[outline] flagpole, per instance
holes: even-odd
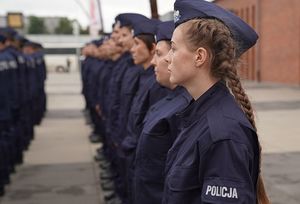
[[[99,16],[101,25],[101,29],[100,32],[103,33],[104,31],[103,19],[102,15],[102,11],[101,4],[100,0],[96,0],[98,8]]]

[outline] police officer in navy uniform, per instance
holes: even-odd
[[[179,114],[182,122],[182,130],[168,153],[166,167],[166,178],[163,199],[162,203],[178,204],[187,203],[191,204],[208,203],[269,203],[260,174],[260,159],[261,153],[255,126],[253,111],[249,100],[242,86],[237,73],[237,67],[238,57],[256,43],[258,37],[254,30],[238,17],[214,4],[201,0],[177,0],[174,5],[174,12],[175,30],[173,34],[171,50],[167,58],[171,74],[170,81],[186,88],[194,100],[186,109]]]
[[[141,19],[139,18],[148,19],[140,14],[127,13],[125,14],[120,14],[114,19],[116,20],[111,38],[122,48],[122,54],[121,59],[116,68],[112,74],[112,79],[110,82],[110,94],[106,97],[110,104],[110,111],[109,116],[107,119],[107,130],[106,134],[110,148],[112,153],[109,160],[110,164],[108,169],[103,169],[101,173],[101,179],[106,182],[101,186],[106,190],[113,190],[116,191],[104,198],[110,202],[117,202],[118,197],[125,203],[127,202],[126,179],[125,157],[121,150],[120,145],[124,135],[122,130],[126,127],[127,117],[133,97],[137,89],[139,74],[143,67],[134,64],[132,58],[130,51],[131,46],[127,45],[131,43],[127,43],[128,38],[124,41],[124,37],[121,36],[121,30],[130,25],[128,18]],[[102,160],[100,164],[105,164]],[[129,35],[132,35],[131,31]],[[129,41],[133,41],[133,39],[129,40]],[[124,128],[120,127],[124,125]]]
[[[162,198],[164,182],[164,172],[167,152],[172,145],[180,129],[178,127],[178,122],[176,118],[176,113],[184,109],[189,104],[191,97],[182,86],[180,87],[170,83],[170,74],[168,71],[168,64],[165,58],[170,49],[170,42],[174,28],[174,21],[161,22],[157,27],[156,36],[156,41],[157,43],[154,58],[153,56],[152,63],[155,67],[156,80],[163,86],[173,91],[167,96],[153,105],[149,110],[143,122],[144,124],[142,132],[139,138],[138,144],[136,152],[134,181],[135,195],[134,203],[153,204],[159,204],[162,202]]]
[[[134,44],[131,50],[132,55],[134,63],[142,66],[143,68],[142,72],[140,73],[138,89],[136,94],[134,97],[128,117],[127,128],[126,136],[122,142],[122,149],[126,155],[127,165],[127,178],[129,203],[133,203],[131,202],[133,191],[132,184],[134,165],[134,160],[136,147],[139,136],[143,127],[143,120],[145,116],[151,105],[152,105],[167,95],[169,90],[163,87],[156,82],[154,72],[154,68],[151,62],[155,49],[155,40],[154,38],[157,21],[149,19],[137,22],[134,22],[133,26],[134,34]]]
[[[8,159],[9,159],[8,150],[8,145],[7,141],[5,137],[5,133],[7,130],[12,117],[10,109],[9,91],[7,86],[9,85],[8,80],[7,82],[8,76],[8,71],[9,67],[7,61],[7,53],[5,53],[5,45],[6,37],[0,33],[0,95],[1,99],[0,106],[0,196],[4,196],[4,185],[8,183],[9,181],[9,172],[8,168],[9,164]]]
[[[21,143],[22,137],[20,127],[20,109],[21,105],[20,100],[19,72],[19,68],[17,60],[17,52],[13,46],[12,42],[15,34],[16,36],[16,31],[9,27],[5,27],[0,29],[0,33],[6,37],[3,50],[2,51],[6,56],[4,62],[7,68],[6,77],[6,88],[10,94],[8,95],[9,101],[9,109],[11,116],[11,120],[6,122],[6,129],[2,135],[5,135],[4,138],[8,148],[8,152],[9,172],[11,173],[15,172],[15,164],[21,163],[22,157],[22,147]]]

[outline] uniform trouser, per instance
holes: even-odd
[[[40,98],[39,96],[35,96],[31,101],[31,105],[33,120],[34,125],[38,125],[40,122]]]
[[[126,182],[127,194],[128,202],[132,204],[133,202],[134,194],[134,190],[133,186],[134,182],[134,165],[135,153],[133,152],[131,153],[126,155]]]
[[[7,150],[9,171],[12,172],[14,172],[15,168],[15,166],[17,158],[16,138],[16,134],[15,133],[14,128],[11,127],[12,128],[8,128],[10,129],[6,131],[2,134],[4,143],[5,143],[6,149]]]
[[[47,109],[47,98],[44,87],[43,87],[41,95],[42,108],[43,116],[46,111]]]
[[[8,174],[5,158],[5,153],[4,149],[5,147],[2,141],[0,139],[0,188],[4,186],[5,185],[5,181]],[[1,130],[0,133],[1,135]]]
[[[116,192],[123,202],[125,204],[130,204],[129,200],[128,202],[127,189],[127,184],[126,180],[127,176],[126,162],[126,158],[121,148],[119,147],[118,146],[115,150],[116,154],[116,167],[117,175],[118,175],[115,180]]]
[[[37,118],[38,124],[40,124],[44,116],[44,114],[46,110],[46,95],[44,91],[45,90],[40,90],[40,93],[38,99],[38,114]]]
[[[27,107],[26,110],[27,119],[26,121],[29,134],[29,136],[31,139],[32,141],[34,138],[34,116],[35,118],[34,109],[34,104],[33,100],[31,100],[27,102],[26,107]]]
[[[98,134],[96,135],[103,136],[105,133],[105,123],[102,118],[98,114],[95,110],[95,108],[90,108],[89,110],[91,119],[94,125],[93,133]]]
[[[31,103],[29,102],[28,102],[23,106],[22,111],[21,118],[24,134],[24,150],[28,149],[30,142],[34,137],[34,125],[32,111]]]
[[[8,184],[10,181],[9,175],[11,171],[11,157],[9,149],[9,145],[7,141],[6,140],[5,135],[3,130],[0,130],[0,155],[1,153],[0,160],[0,175],[1,179],[0,181],[0,185]]]

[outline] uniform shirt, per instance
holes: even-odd
[[[25,55],[14,47],[12,46],[10,46],[5,49],[13,56],[13,57],[17,64],[16,74],[16,78],[17,92],[15,92],[19,95],[17,96],[18,104],[17,106],[23,106],[21,105],[25,103],[26,96],[27,94],[26,85],[26,64],[24,56]]]
[[[26,83],[28,87],[27,90],[28,88],[27,94],[28,92],[28,100],[32,100],[31,101],[38,97],[38,84],[36,78],[37,74],[37,70],[36,66],[35,61],[32,55],[25,55],[26,66],[27,74],[27,81]]]
[[[91,108],[95,108],[95,106],[97,103],[97,85],[98,85],[97,81],[105,63],[104,64],[104,60],[96,59],[95,58],[92,64],[91,63],[89,77],[87,84],[87,98],[91,107]]]
[[[154,70],[152,66],[142,72],[139,79],[139,88],[137,93],[133,100],[128,118],[127,129],[127,135],[124,139],[122,143],[122,149],[129,154],[134,153],[137,144],[138,138],[141,132],[143,125],[143,120],[147,112],[151,105],[152,105],[164,97],[168,94],[169,90],[161,86],[156,82],[154,74]]]
[[[176,113],[185,109],[191,100],[191,97],[183,87],[178,87],[164,98],[152,106],[149,110],[144,120],[144,125],[139,140],[136,153],[135,170],[135,203],[137,204],[141,203],[146,204],[159,204],[162,202],[162,198],[164,182],[164,172],[167,152],[172,145],[179,132],[179,128],[177,120]]]
[[[114,132],[111,136],[112,136],[116,146],[120,146],[123,140],[126,135],[126,130],[125,132],[127,125],[128,118],[130,109],[133,101],[133,99],[137,92],[139,85],[139,78],[142,71],[143,73],[143,68],[140,66],[133,64],[132,60],[128,60],[128,67],[124,75],[122,82],[120,94],[120,106],[119,115],[115,125],[116,125],[116,128]],[[118,154],[123,154],[123,153],[119,148]]]
[[[87,105],[88,108],[91,108],[92,105],[90,103],[90,90],[91,81],[90,79],[92,75],[93,70],[92,70],[94,65],[97,61],[97,59],[93,57],[86,57],[84,61],[82,63],[82,92],[85,98]]]
[[[43,93],[44,89],[44,82],[46,78],[46,73],[45,69],[46,69],[44,60],[44,56],[42,51],[37,51],[33,53],[32,56],[34,58],[36,66],[36,76],[38,88],[39,94],[40,96]]]
[[[113,84],[119,69],[118,69],[121,64],[123,59],[120,56],[118,59],[112,62],[112,66],[110,69],[110,73],[107,78],[107,80],[105,83],[106,88],[104,94],[104,98],[103,112],[105,116],[108,119],[110,117],[110,113],[113,100],[114,99],[110,98],[114,96],[111,96],[114,86]]]
[[[116,123],[118,119],[120,107],[120,94],[122,82],[125,73],[128,67],[128,63],[127,62],[131,57],[130,53],[126,52],[120,58],[115,66],[113,74],[111,78],[109,87],[110,87],[109,93],[107,97],[109,97],[110,102],[109,105],[109,114],[107,117],[108,121],[107,122],[107,132],[110,138],[116,128]]]
[[[18,68],[19,70],[18,64],[16,58],[14,54],[13,55],[14,51],[12,48],[13,47],[8,47],[3,50],[9,55],[8,63],[10,68],[8,78],[9,76],[9,81],[10,85],[8,87],[10,90],[10,102],[12,110],[17,110],[20,106],[19,93],[18,74]]]
[[[9,71],[10,67],[8,62],[12,59],[10,55],[6,52],[3,50],[1,50],[0,53],[0,99],[0,124],[7,121],[11,120],[12,114],[11,116],[10,97],[10,90],[11,84],[9,80]]]
[[[96,83],[95,83],[98,70],[102,66],[102,62],[96,58],[88,58],[88,62],[85,66],[86,71],[85,76],[85,93],[87,101],[88,106],[90,107],[94,106],[92,105],[93,99],[93,88],[94,88]]]
[[[226,203],[243,203],[252,204],[256,203],[256,184],[258,176],[259,156],[258,142],[256,133],[239,106],[224,84],[219,82],[213,86],[183,112],[180,115],[183,127],[182,131],[175,141],[168,153],[166,167],[166,177],[163,200],[162,204],[178,204],[187,203],[191,204]]]

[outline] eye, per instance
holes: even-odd
[[[157,50],[156,49],[156,54],[159,58],[161,55],[161,53]]]

